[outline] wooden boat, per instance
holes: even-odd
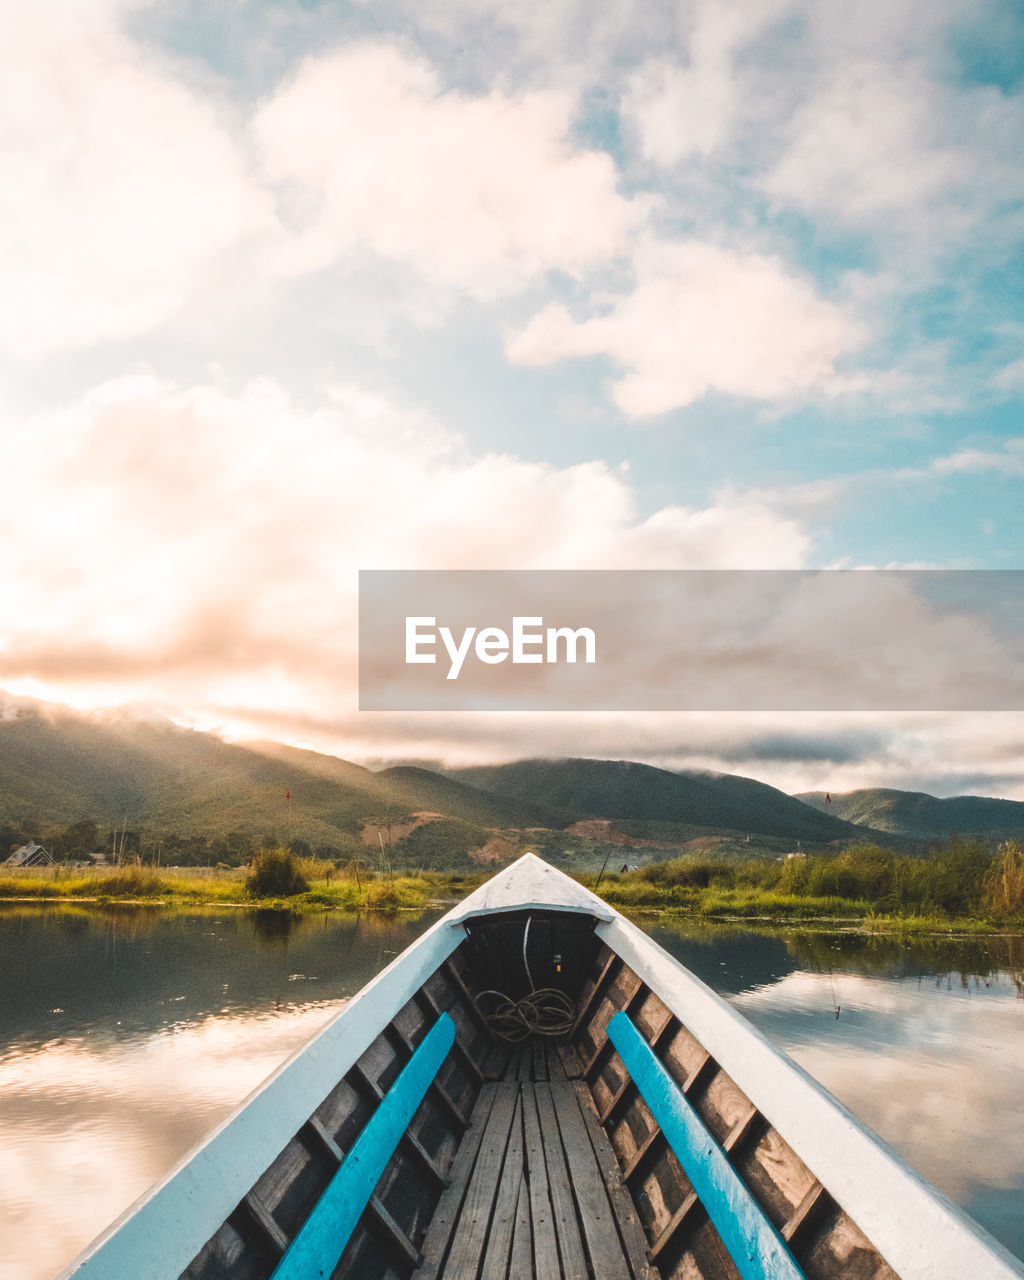
[[[80,1280],[306,1280],[321,1276],[362,1280],[746,1280],[847,1277],[851,1280],[1020,1280],[1024,1266],[884,1146],[854,1117],[709,989],[602,901],[532,855],[526,855],[461,903],[380,974],[174,1171],[85,1252],[63,1275]]]

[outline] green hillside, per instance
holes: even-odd
[[[826,843],[863,836],[863,832],[831,815],[814,812],[801,802],[768,785],[740,776],[692,771],[673,772],[638,763],[584,759],[530,760],[504,765],[467,768],[450,772],[456,778],[499,795],[531,800],[561,811],[574,811],[581,816],[616,820],[620,830],[628,822],[630,834],[664,838],[665,832],[655,824],[673,823],[711,831],[749,833]]]
[[[534,847],[555,862],[575,869],[650,862],[686,853],[727,860],[781,856],[795,848],[824,851],[865,836],[865,829],[762,783],[733,775],[668,771],[637,763],[582,759],[538,760],[442,772],[405,766],[373,771],[336,757],[269,742],[235,744],[158,719],[122,714],[93,716],[0,696],[0,856],[12,844],[31,837],[61,841],[61,856],[112,848],[114,829],[128,831],[127,853],[187,862],[244,861],[258,844],[286,843],[332,857],[378,857],[375,829],[386,826],[397,865],[473,867],[477,857],[493,865]],[[100,834],[70,836],[67,828],[92,822]],[[906,839],[874,831],[871,837],[892,844]],[[416,823],[429,814],[429,829]],[[373,852],[363,840],[368,827]]]
[[[258,839],[304,840],[313,847],[351,845],[364,822],[399,818],[423,810],[494,827],[536,825],[542,815],[536,806],[490,796],[426,770],[387,770],[380,774],[333,757],[273,744],[237,745],[163,721],[122,716],[89,717],[63,709],[21,704],[7,707],[0,721],[0,826],[30,835],[89,819],[110,827],[143,828],[152,835],[200,833],[207,837],[238,833]]]
[[[830,804],[824,792],[802,793],[794,797],[819,812],[831,814],[848,822],[903,836],[918,838],[947,838],[953,834],[1003,839],[1024,837],[1024,802],[974,796],[938,798],[925,793],[877,788],[832,795]]]

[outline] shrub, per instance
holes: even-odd
[[[998,856],[988,871],[985,884],[985,902],[991,912],[999,916],[1024,915],[1024,848],[1018,840],[1010,840],[1000,847]]]
[[[299,859],[288,848],[277,848],[259,852],[254,859],[252,869],[246,880],[246,890],[249,895],[257,898],[286,897],[308,892],[309,885],[303,874]]]

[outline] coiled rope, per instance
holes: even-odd
[[[492,989],[481,991],[474,1001],[479,1012],[495,1035],[511,1043],[518,1043],[534,1035],[555,1037],[567,1035],[574,1027],[577,1013],[575,1005],[565,993],[558,988],[531,989],[528,995],[517,1001],[503,993]],[[534,981],[528,958],[528,944],[532,915],[525,922],[522,945],[522,961],[529,987],[534,988]]]
[[[544,988],[534,991],[517,1001],[496,990],[483,990],[475,999],[477,1008],[495,1036],[512,1043],[518,1043],[533,1035],[556,1037],[566,1035],[572,1030],[576,1019],[575,1005],[565,993],[555,988]]]

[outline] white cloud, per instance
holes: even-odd
[[[742,86],[735,73],[734,56],[739,45],[750,43],[759,32],[765,20],[785,6],[785,0],[744,0],[744,4],[716,2],[695,4],[686,63],[675,56],[662,54],[647,60],[629,75],[620,110],[636,131],[643,156],[662,166],[671,166],[688,157],[707,157],[729,140],[742,105]]]
[[[1006,391],[1018,391],[1024,389],[1024,356],[999,370],[993,379],[994,385]]]
[[[6,123],[0,139],[0,277],[0,339],[8,351],[33,356],[144,332],[167,316],[207,277],[221,254],[246,236],[267,231],[270,211],[248,180],[235,142],[214,108],[119,32],[113,4],[49,5],[45,17],[25,6],[5,5],[0,21],[5,68],[0,83],[0,113]]]
[[[11,491],[32,495],[33,520],[18,503],[1,511],[3,626],[0,636],[0,682],[35,679],[51,693],[90,686],[109,701],[148,700],[196,710],[227,705],[310,715],[351,710],[354,703],[356,571],[361,568],[488,568],[796,567],[804,562],[811,541],[799,522],[758,502],[727,501],[703,510],[669,507],[641,520],[630,484],[599,461],[560,469],[507,455],[472,456],[459,440],[426,419],[347,387],[320,409],[301,409],[271,383],[253,385],[238,399],[205,387],[182,390],[137,376],[103,385],[79,403],[0,434],[0,468]]]
[[[994,471],[1001,474],[1024,476],[1024,438],[1014,438],[1004,442],[1003,449],[998,451],[965,448],[948,455],[934,459],[927,468],[929,472],[940,475],[950,475]]]
[[[691,403],[712,392],[772,401],[840,391],[844,385],[834,366],[862,337],[857,324],[774,257],[733,252],[694,242],[676,245],[650,245],[637,258],[637,285],[631,294],[616,301],[607,313],[577,322],[561,304],[550,304],[507,344],[510,359],[537,366],[572,357],[607,355],[627,371],[614,384],[614,399],[628,415],[638,417],[661,413]]]
[[[447,90],[427,63],[384,45],[359,45],[311,59],[256,115],[253,126],[268,181],[276,186],[295,235],[282,268],[296,271],[321,269],[367,252],[408,266],[434,282],[489,297],[517,291],[554,269],[575,273],[604,262],[622,249],[626,235],[644,219],[646,203],[624,199],[616,190],[616,168],[608,153],[575,148],[567,141],[574,103],[565,92],[534,92],[511,96],[497,90],[478,96]]]
[[[935,93],[931,83],[921,67],[892,68],[871,63],[842,67],[824,91],[810,98],[793,122],[793,140],[786,154],[763,185],[782,202],[814,212],[854,220],[867,216],[879,217],[912,204],[932,199],[956,177],[965,159],[951,147],[940,145],[935,137]]]
[[[811,216],[866,230],[881,241],[897,236],[902,245],[910,237],[915,256],[948,249],[982,221],[998,220],[1020,197],[1022,186],[1017,160],[1024,138],[1019,100],[989,86],[951,84],[940,74],[936,53],[922,43],[914,53],[873,49],[854,59],[848,44],[826,54],[828,61],[783,128],[784,145],[778,159],[757,181],[779,208],[794,208]]]

